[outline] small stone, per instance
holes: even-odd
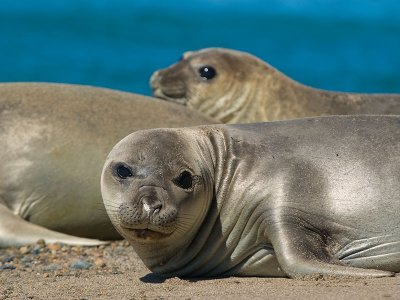
[[[59,244],[50,244],[46,247],[51,251],[59,251],[61,249],[61,245]]]
[[[117,246],[114,250],[117,255],[119,255],[125,252],[125,248],[121,246]]]
[[[16,267],[12,265],[8,264],[4,264],[6,265],[0,266],[0,270],[12,270],[16,269]]]
[[[49,273],[44,273],[43,276],[44,278],[48,278],[49,277]]]
[[[71,251],[76,252],[80,252],[81,248],[77,246],[73,246],[72,248],[71,246]]]
[[[94,257],[99,258],[103,257],[103,253],[95,252],[94,253],[90,253],[91,256]]]
[[[60,267],[58,265],[54,264],[50,264],[43,268],[43,271],[48,272],[52,272],[60,269]]]
[[[84,260],[78,260],[74,262],[70,265],[70,268],[77,269],[88,269],[93,265],[89,262]]]
[[[1,262],[6,263],[10,262],[14,260],[14,257],[10,256],[6,257],[4,257],[4,258],[0,260]]]
[[[40,245],[36,245],[32,250],[31,253],[35,255],[39,255],[41,251],[42,247]]]
[[[106,266],[106,262],[105,264],[104,260],[100,259],[96,259],[94,263],[95,263],[96,266],[102,268]]]
[[[21,258],[21,262],[24,263],[31,263],[32,261],[32,259],[30,257],[26,256],[25,256]]]
[[[28,246],[23,246],[19,248],[19,252],[22,254],[26,254],[30,252],[30,247]]]
[[[35,243],[38,245],[42,248],[46,246],[46,243],[44,239],[40,239]]]

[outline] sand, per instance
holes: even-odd
[[[145,267],[127,242],[119,241],[106,246],[94,247],[74,247],[62,245],[46,245],[42,242],[34,246],[5,249],[0,249],[0,299],[153,299],[400,299],[400,273],[397,277],[373,279],[298,280],[283,278],[244,278],[236,277],[206,280],[196,279],[187,280],[176,278],[165,279],[154,275]]]

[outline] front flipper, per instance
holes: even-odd
[[[394,276],[395,273],[386,271],[371,269],[365,269],[346,266],[337,259],[332,256],[327,247],[326,238],[319,232],[310,226],[306,226],[300,222],[290,222],[280,221],[268,226],[267,234],[272,244],[279,263],[281,267],[288,276],[294,278],[327,276],[325,277],[383,277]]]
[[[26,221],[18,216],[14,215],[8,208],[1,204],[0,205],[0,248],[30,244],[34,244],[38,239],[44,239],[46,243],[54,243],[58,242],[72,245],[93,246],[107,244],[107,242],[94,239],[81,238],[53,231],[32,223]]]

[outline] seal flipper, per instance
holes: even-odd
[[[372,269],[366,269],[347,266],[342,263],[330,254],[323,237],[318,233],[308,228],[287,222],[277,222],[270,225],[267,234],[272,243],[276,256],[281,267],[288,276],[294,278],[321,276],[342,277],[388,277],[396,275],[392,272]]]
[[[72,245],[93,246],[107,244],[108,242],[92,239],[82,238],[69,235],[53,231],[32,223],[26,221],[13,213],[8,208],[1,204],[0,205],[0,248],[30,244],[34,244],[38,239],[44,239],[48,243],[53,243],[58,242]]]

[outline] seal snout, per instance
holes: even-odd
[[[168,69],[159,70],[153,73],[150,80],[150,84],[154,95],[155,96],[162,99],[167,99],[184,104],[186,103],[186,86],[183,80],[181,73],[173,68],[166,68]]]
[[[120,205],[118,211],[118,217],[119,225],[123,233],[133,238],[143,240],[150,240],[159,239],[169,235],[173,232],[176,219],[175,213],[170,209],[166,208],[168,200],[168,194],[164,188],[155,186],[141,186],[136,191],[133,197]]]
[[[149,225],[157,222],[156,220],[161,212],[164,206],[165,200],[167,197],[166,193],[164,189],[160,187],[150,186],[141,186],[137,191],[136,195],[134,195],[133,199],[121,204],[119,207],[119,218],[122,226],[129,228],[147,228]]]

